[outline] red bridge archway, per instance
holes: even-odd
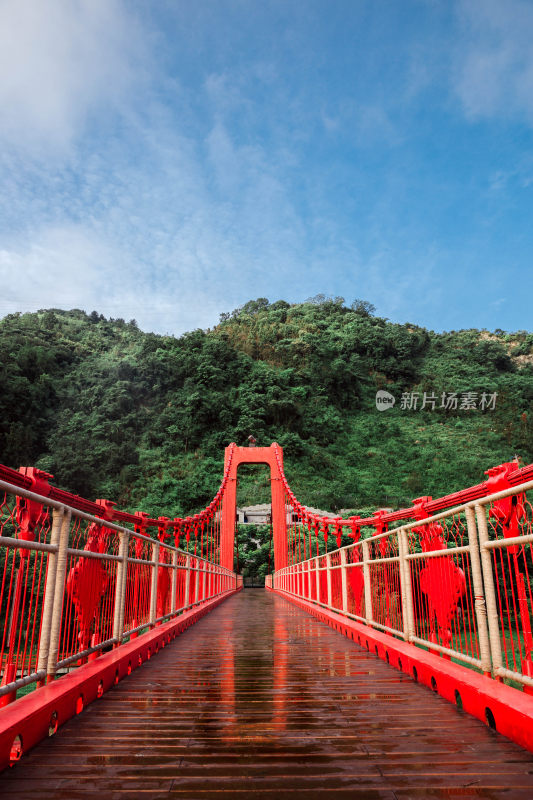
[[[283,466],[283,450],[278,444],[274,443],[268,447],[239,447],[231,445],[225,449],[225,471],[230,460],[230,467],[227,485],[223,501],[221,527],[220,560],[221,565],[233,570],[236,509],[236,493],[237,473],[239,465],[246,463],[265,464],[270,467],[273,536],[274,546],[274,569],[278,570],[287,566],[287,524],[284,491],[281,478],[280,470]],[[279,459],[279,465],[276,455]]]

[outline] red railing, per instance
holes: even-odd
[[[12,492],[17,488],[32,492],[55,503],[86,513],[109,522],[115,522],[132,526],[139,532],[144,533],[150,528],[156,528],[160,539],[165,539],[173,535],[177,546],[184,540],[187,551],[192,538],[195,552],[214,561],[220,556],[220,509],[228,478],[234,445],[231,445],[228,463],[220,486],[211,503],[196,515],[183,518],[177,517],[170,519],[166,517],[152,518],[144,512],[129,513],[115,508],[115,502],[103,499],[91,501],[51,485],[49,481],[53,476],[33,467],[21,467],[18,471],[0,464],[0,485],[8,484]],[[33,505],[23,499],[23,494],[19,494],[21,499],[17,504],[17,512],[21,525],[30,528],[37,524],[43,503],[38,501]]]
[[[519,470],[513,461],[487,471],[487,482],[436,500],[426,497],[415,499],[413,508],[393,512],[379,511],[370,518],[353,517],[347,520],[316,514],[298,502],[282,473],[286,497],[288,528],[289,566],[272,575],[272,588],[331,610],[407,642],[456,661],[532,693],[533,689],[533,551],[533,516],[530,495],[533,485],[533,464]],[[342,533],[348,533],[353,543],[341,548]],[[338,549],[328,553],[328,541],[333,535]],[[389,523],[415,519],[388,530]],[[377,530],[370,536],[370,526]]]
[[[153,519],[142,513],[131,514],[119,511],[108,501],[91,502],[52,487],[47,474],[25,468],[18,472],[0,466],[0,475],[13,479],[15,483],[0,481],[0,707],[9,704],[30,685],[41,685],[73,669],[208,600],[222,596],[238,588],[238,577],[220,564],[220,512],[227,480],[227,471],[214,499],[206,509],[190,518]],[[156,536],[148,537],[146,532],[155,528]]]

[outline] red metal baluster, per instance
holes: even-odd
[[[7,626],[7,633],[8,651],[6,664],[0,685],[4,686],[14,681],[17,677],[20,643],[25,622],[20,618],[25,599],[25,593],[24,589],[26,585],[30,551],[22,549],[19,552],[19,564],[16,575],[14,591],[11,595],[11,589],[13,582],[13,571],[11,578],[9,597],[12,597]],[[17,538],[28,541],[35,541],[35,527],[42,521],[44,512],[40,502],[18,496],[16,502]],[[50,493],[49,481],[53,476],[35,468],[29,467],[21,467],[19,471],[32,481],[32,491],[39,495],[46,496]],[[16,699],[16,690],[0,697],[0,707],[4,707]],[[15,556],[13,556],[13,568],[15,563]]]
[[[524,675],[533,677],[533,637],[531,627],[531,621],[524,576],[520,570],[519,557],[523,550],[519,545],[512,545],[507,548],[509,573],[509,580],[516,585],[516,592],[514,585],[511,586],[514,610],[514,617],[521,630],[516,630],[517,643],[520,656],[520,668]],[[525,517],[525,495],[517,494],[499,500],[493,503],[489,511],[489,518],[493,518],[496,524],[501,526],[504,538],[513,538],[520,535],[520,523]],[[486,484],[491,494],[511,487],[509,476],[517,467],[517,462],[506,462],[498,466],[487,470],[485,474],[489,475]],[[502,559],[502,577],[506,594],[506,582]],[[529,687],[524,687],[524,691],[532,694],[533,690]],[[508,615],[510,633],[513,638],[511,622]],[[505,633],[503,630],[504,648],[506,650]],[[513,662],[514,660],[514,640],[513,642]],[[518,602],[518,609],[516,605],[515,595]]]
[[[342,530],[341,517],[336,517],[335,522],[335,533],[337,548],[341,548],[342,544]]]
[[[364,574],[362,568],[352,568],[347,570],[348,579],[353,598],[355,615],[362,616],[362,610],[364,583]],[[350,517],[351,527],[350,535],[355,545],[359,542],[361,535],[361,526],[360,517],[356,516]],[[356,563],[361,562],[359,548],[355,547],[352,550],[352,563]]]
[[[143,585],[146,580],[146,576],[141,573],[142,567],[140,564],[135,564],[133,572],[133,596],[132,609],[133,615],[132,624],[132,628],[137,628],[142,624],[140,619],[141,603],[141,597],[144,601],[144,596]],[[146,512],[136,512],[135,515],[136,520],[134,528],[135,532],[142,535],[146,535],[146,531],[148,515]],[[143,539],[135,538],[135,558],[140,559],[142,558],[145,543]],[[140,631],[136,631],[131,634],[130,640],[138,637]],[[128,574],[128,582],[131,582],[131,569]]]
[[[385,625],[392,628],[390,615],[391,609],[388,563],[386,562],[382,565],[384,582],[383,580],[385,599]],[[375,513],[376,523],[376,535],[380,535],[388,531],[388,523],[383,520],[383,516],[388,512],[384,509],[380,509]],[[388,537],[384,536],[378,540],[379,550],[382,558],[386,558],[389,547]]]
[[[65,585],[66,594],[73,605],[79,627],[77,650],[82,651],[97,644],[100,637],[97,615],[98,607],[109,583],[109,574],[99,559],[79,557],[68,573]],[[105,553],[111,532],[103,526],[93,523],[89,526],[87,542],[84,548],[87,552]],[[97,652],[90,655],[90,660],[95,659]]]
[[[168,567],[158,566],[157,589],[156,612],[156,618],[164,616],[167,612],[167,607],[170,591],[170,579]],[[158,517],[158,540],[163,543],[170,538],[170,529],[171,522],[169,518],[162,516]],[[160,546],[159,553],[159,562],[165,564],[170,563],[169,552],[166,548]],[[158,625],[162,624],[159,621]]]
[[[452,619],[456,615],[460,599],[466,594],[466,579],[463,570],[456,566],[451,559],[453,553],[445,557],[431,557],[419,572],[419,586],[426,596],[429,609],[430,635],[430,642],[439,643],[435,627],[435,620],[438,625],[438,631],[442,644],[446,647],[450,646],[452,635],[450,628]],[[444,528],[438,523],[430,523],[422,527],[417,527],[412,530],[420,537],[422,551],[427,552],[439,550],[448,551],[447,545],[443,538]],[[415,514],[419,520],[426,518],[425,503],[432,499],[429,497],[415,499]]]

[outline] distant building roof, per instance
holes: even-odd
[[[320,516],[334,519],[338,516],[337,514],[312,507],[304,506],[307,511],[313,514]]]
[[[271,503],[266,503],[264,504],[259,504],[238,508],[236,512],[241,512],[249,516],[264,514],[270,514],[271,510]],[[338,515],[334,513],[312,507],[304,506],[305,510],[313,514],[333,519]]]

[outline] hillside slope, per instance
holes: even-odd
[[[318,298],[296,305],[259,299],[223,316],[214,330],[190,332],[178,338],[142,333],[133,321],[109,320],[95,312],[47,310],[32,314],[13,314],[0,321],[0,461],[11,466],[34,464],[54,474],[54,483],[89,497],[107,497],[132,510],[140,507],[151,513],[184,514],[208,503],[222,474],[223,447],[233,440],[242,445],[252,433],[261,445],[276,440],[285,448],[286,473],[297,495],[309,505],[333,509],[405,504],[422,492],[436,496],[483,480],[483,469],[519,454],[525,462],[533,461],[533,334],[469,330],[438,334],[416,326],[394,324],[373,315],[370,304],[358,301],[348,308],[341,299]],[[268,500],[269,481],[264,468],[248,468],[240,479],[239,501],[243,503]],[[396,397],[394,408],[381,412],[376,409],[375,394],[382,388]],[[402,408],[402,394],[415,392],[417,408]],[[450,393],[457,393],[458,409],[440,407],[448,402]],[[459,408],[467,391],[475,408]],[[495,407],[480,408],[483,393],[485,406],[496,392]]]

